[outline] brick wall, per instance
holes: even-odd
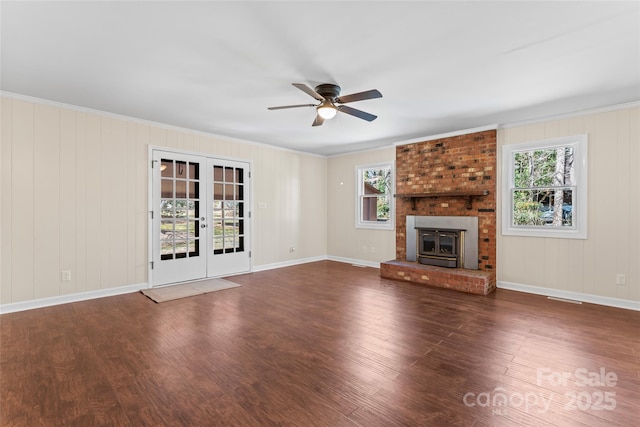
[[[396,194],[403,194],[471,190],[489,190],[489,195],[481,197],[474,197],[471,211],[466,208],[464,199],[444,197],[415,199],[415,210],[412,209],[410,199],[396,198],[396,259],[402,260],[406,259],[405,215],[444,216],[477,216],[479,228],[478,257],[479,270],[492,271],[495,283],[496,251],[496,130],[490,130],[469,134],[398,146],[396,150]]]

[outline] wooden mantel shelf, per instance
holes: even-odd
[[[422,193],[394,194],[394,197],[399,198],[409,198],[411,201],[411,206],[412,210],[415,210],[415,203],[417,198],[436,198],[440,197],[447,198],[465,198],[465,205],[468,210],[472,209],[472,201],[474,197],[483,197],[489,194],[489,190],[469,191],[465,190],[465,191],[438,192]]]

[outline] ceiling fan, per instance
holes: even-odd
[[[375,120],[378,116],[341,104],[370,99],[381,98],[382,94],[376,89],[366,91],[343,96],[339,96],[341,88],[334,84],[321,84],[315,87],[315,90],[304,84],[298,83],[291,84],[320,102],[319,104],[305,104],[270,107],[267,109],[272,110],[305,107],[316,107],[317,114],[312,126],[319,126],[323,124],[326,119],[333,118],[337,112],[341,112],[369,121]]]

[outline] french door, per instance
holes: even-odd
[[[245,162],[212,158],[195,155],[153,150],[152,155],[152,229],[152,285],[155,286],[246,272],[250,270],[249,199],[249,163]]]

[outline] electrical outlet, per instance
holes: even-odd
[[[372,246],[370,248],[370,253],[373,254],[375,253],[375,248],[376,247]]]
[[[71,271],[65,270],[61,272],[61,277],[62,281],[71,281]]]
[[[620,274],[620,273],[616,275],[616,284],[619,285],[626,285],[626,275],[624,274]]]

